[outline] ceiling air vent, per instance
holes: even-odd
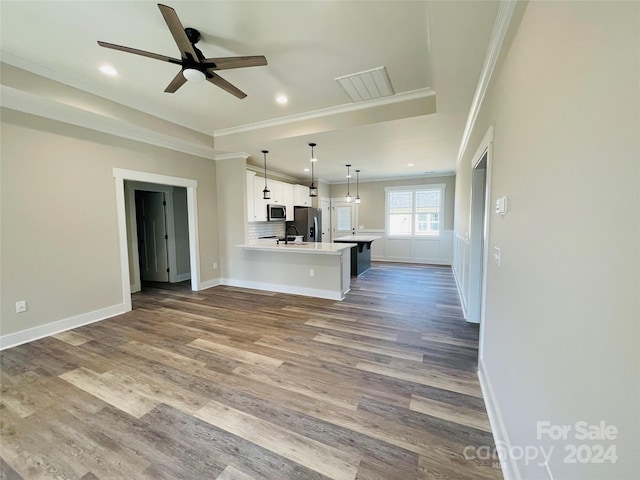
[[[393,95],[394,93],[385,67],[383,66],[361,72],[334,78],[353,102],[358,102]]]

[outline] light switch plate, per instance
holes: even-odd
[[[501,264],[501,249],[498,247],[494,247],[494,251],[493,256],[495,262],[499,267]]]
[[[496,213],[501,215],[505,215],[507,212],[507,198],[508,197],[504,196],[499,198],[496,201]]]

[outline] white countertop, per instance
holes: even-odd
[[[343,242],[347,241],[352,242],[370,242],[379,239],[383,237],[379,236],[355,235],[346,236],[334,238],[334,241],[338,241]]]
[[[342,243],[326,243],[318,242],[300,243],[290,242],[286,245],[282,240],[278,245],[275,239],[261,240],[236,246],[249,250],[295,253],[316,254],[340,255],[344,249],[349,249],[358,244]]]

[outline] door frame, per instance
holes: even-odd
[[[121,270],[121,277],[123,300],[127,312],[132,309],[131,300],[131,291],[129,261],[129,247],[127,239],[127,230],[135,231],[135,215],[130,219],[127,225],[125,180],[142,182],[181,187],[185,187],[187,191],[187,203],[191,278],[191,287],[194,292],[200,290],[200,263],[197,218],[197,184],[196,180],[125,169],[113,168],[116,194],[116,211],[118,230]]]
[[[169,273],[169,283],[178,282],[176,274],[177,267],[175,239],[174,211],[173,204],[173,186],[154,184],[145,184],[138,182],[132,182],[128,181],[125,185],[125,189],[128,201],[128,207],[129,219],[132,215],[136,216],[135,195],[136,191],[165,193],[166,209],[167,250]],[[137,231],[129,231],[129,252],[132,257],[133,270],[133,282],[130,289],[134,293],[141,290],[141,273],[139,267],[139,257],[138,248],[133,248],[138,246],[138,238]]]
[[[331,200],[329,197],[320,197],[319,204],[320,209],[322,210],[323,214],[322,222],[323,228],[327,228],[329,234],[329,238],[325,239],[323,235],[322,242],[328,242],[328,243],[332,242],[332,228],[331,221],[332,219]],[[324,209],[323,205],[328,204],[328,211],[329,213],[328,218],[324,219]]]
[[[476,323],[480,323],[479,340],[479,359],[483,358],[487,277],[489,253],[489,232],[491,208],[491,184],[493,137],[493,127],[490,127],[473,157],[471,175],[472,187],[473,185],[474,175],[482,162],[486,157],[484,191],[480,192],[472,190],[470,204],[469,230],[470,234],[469,245],[469,275],[467,313],[478,310],[479,316]],[[482,219],[477,217],[483,214],[483,223],[475,231],[471,229]],[[475,207],[480,200],[484,200],[484,212]],[[473,242],[482,242],[482,248],[472,248]],[[480,290],[478,295],[470,295],[474,288]]]

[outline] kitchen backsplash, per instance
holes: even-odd
[[[259,239],[260,237],[273,236],[283,237],[285,232],[285,222],[252,222],[248,224],[248,240],[251,241]]]

